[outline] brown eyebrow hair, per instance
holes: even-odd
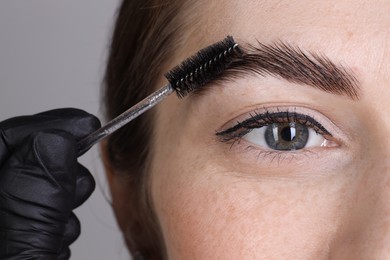
[[[268,45],[257,42],[257,45],[249,44],[239,44],[244,56],[233,61],[230,67],[217,79],[213,82],[220,83],[254,73],[263,76],[272,76],[283,79],[293,83],[308,85],[326,92],[345,96],[353,100],[358,100],[360,95],[360,85],[353,72],[340,64],[336,64],[322,54],[311,52],[306,52],[296,46],[280,41]],[[194,94],[201,94],[209,88],[208,86],[195,91]]]

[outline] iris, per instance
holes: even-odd
[[[296,150],[301,149],[305,147],[308,141],[309,137],[309,131],[308,127],[298,123],[294,122],[290,122],[288,123],[274,123],[266,126],[265,133],[265,140],[267,144],[271,149],[278,150]]]

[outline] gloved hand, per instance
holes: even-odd
[[[70,255],[69,245],[76,240],[80,232],[80,223],[72,211],[86,200],[94,189],[95,183],[88,170],[77,162],[77,141],[88,134],[100,127],[100,121],[95,117],[77,109],[58,109],[30,116],[18,117],[7,120],[0,123],[0,259],[68,259]]]

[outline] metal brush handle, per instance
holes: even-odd
[[[109,122],[104,126],[100,128],[94,132],[90,134],[78,142],[78,154],[79,156],[83,154],[90,149],[93,145],[122,127],[157,104],[174,91],[174,90],[170,84],[169,84],[164,87],[158,90],[142,100]]]

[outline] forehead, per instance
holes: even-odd
[[[288,33],[288,35],[294,34],[298,36],[306,34],[308,28],[315,29],[322,28],[324,33],[328,29],[340,31],[377,31],[381,28],[387,28],[389,24],[390,18],[389,14],[390,8],[390,2],[386,0],[373,1],[353,0],[332,0],[328,1],[314,0],[297,0],[283,1],[267,0],[263,1],[245,0],[236,1],[232,0],[216,0],[212,1],[202,1],[201,7],[202,11],[201,19],[209,25],[203,29],[204,31],[211,34],[229,29],[232,33],[239,35],[255,34],[260,32],[264,38],[272,39],[275,33],[282,34]]]
[[[191,33],[190,39],[194,42],[191,51],[196,51],[200,46],[206,46],[223,38],[227,35],[232,35],[238,40],[253,42],[258,41],[266,43],[282,40],[296,44],[306,49],[324,53],[332,59],[348,64],[352,68],[365,68],[366,72],[378,72],[383,75],[389,75],[390,59],[388,44],[390,40],[389,32],[390,24],[390,1],[384,0],[374,1],[352,0],[323,1],[319,0],[299,0],[283,1],[267,0],[263,1],[247,0],[214,0],[210,1],[202,0],[198,3],[199,19],[196,26],[196,34]],[[377,63],[380,58],[382,65]]]

